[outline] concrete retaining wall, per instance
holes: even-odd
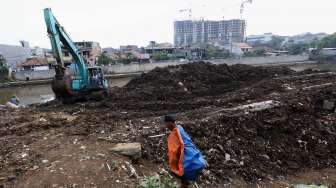
[[[50,79],[54,77],[55,75],[55,71],[53,70],[42,70],[40,71],[22,71],[13,73],[13,78],[17,79],[15,80],[20,80],[20,81],[24,80],[24,81],[28,79],[29,80],[35,80],[46,79]]]
[[[235,59],[230,59],[210,60],[209,62],[216,64],[221,64],[225,63],[230,65],[237,64],[243,64],[258,65],[282,63],[297,62],[308,61],[308,56],[299,56],[288,56],[266,57],[254,57]],[[133,64],[125,65],[121,64],[109,66],[102,67],[103,71],[107,74],[123,74],[143,72],[147,72],[157,67],[165,67],[171,65],[175,65],[187,63],[188,62],[169,61],[167,62],[150,63],[142,64]],[[55,74],[54,70],[50,70],[46,71],[27,71],[17,72],[12,75],[17,80],[25,80],[29,77],[29,80],[48,79],[53,78]]]
[[[305,56],[301,55],[299,56],[287,56],[265,57],[252,57],[236,59],[228,59],[210,60],[209,62],[216,64],[221,64],[225,63],[230,65],[237,64],[249,64],[253,65],[264,64],[286,63],[293,62],[298,62],[307,61],[309,56]],[[186,63],[188,62],[183,62],[171,61],[169,62],[161,62],[155,63],[141,64],[119,65],[114,65],[106,67],[103,67],[104,72],[108,74],[133,73],[136,72],[146,72],[151,70],[155,68],[156,67],[165,67],[171,65],[176,65]]]
[[[219,64],[225,63],[230,65],[237,64],[249,64],[256,65],[260,64],[277,63],[299,62],[303,61],[307,61],[309,58],[309,56],[308,55],[299,55],[295,56],[283,56],[265,57],[248,57],[237,59],[227,59],[211,60],[212,63]]]
[[[183,63],[175,62],[160,62],[156,63],[151,63],[141,64],[137,64],[121,65],[123,64],[114,65],[103,67],[103,71],[108,74],[116,74],[129,73],[142,72],[146,72],[151,70],[157,67],[165,67],[171,65],[176,65],[181,64]]]

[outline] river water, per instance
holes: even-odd
[[[1,88],[0,91],[0,104],[5,104],[10,98],[10,97],[14,95],[18,97],[22,105],[27,105],[46,102],[46,101],[54,99],[54,95],[52,90],[50,84],[45,84],[47,85],[34,85],[17,87]],[[109,79],[109,87],[121,87],[127,84],[131,79],[130,76],[129,78],[125,78]]]

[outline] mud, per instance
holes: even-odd
[[[108,98],[101,101],[91,101],[67,105],[54,101],[46,104],[19,110],[1,110],[0,125],[1,144],[0,155],[0,183],[13,186],[24,185],[37,185],[34,179],[44,174],[43,184],[59,184],[60,180],[47,177],[55,177],[55,173],[61,173],[64,181],[75,184],[81,187],[93,184],[102,187],[114,184],[118,187],[134,187],[140,180],[128,177],[127,171],[122,168],[124,161],[129,160],[108,151],[113,144],[127,142],[141,142],[143,146],[142,162],[132,162],[141,176],[154,175],[166,169],[166,137],[162,135],[160,117],[168,113],[176,113],[178,118],[207,159],[209,166],[199,182],[204,187],[220,187],[241,178],[248,183],[282,180],[287,176],[308,169],[325,169],[334,167],[336,160],[336,134],[334,110],[326,110],[323,105],[324,101],[335,101],[336,85],[335,73],[310,71],[296,73],[284,67],[255,67],[244,65],[213,65],[203,62],[179,66],[156,69],[133,80],[123,88],[112,88]],[[116,167],[117,171],[100,171],[101,162],[119,160],[121,165]],[[276,105],[255,110],[252,105],[243,108],[240,106],[272,100]],[[60,161],[65,164],[54,171],[49,170],[52,164],[40,162],[46,160],[51,162]],[[78,158],[82,159],[84,154],[92,164],[82,170],[82,163]],[[90,169],[93,174],[86,174]],[[67,176],[75,177],[70,180]],[[74,151],[74,155],[68,154]],[[102,157],[98,159],[97,154]]]

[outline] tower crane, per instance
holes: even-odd
[[[246,0],[242,2],[240,8],[240,13],[241,19],[242,19],[245,6],[245,4],[249,3],[252,4],[252,0]]]
[[[182,13],[183,12],[188,12],[189,14],[189,20],[192,20],[192,9],[191,8],[189,9],[182,9],[178,11]]]

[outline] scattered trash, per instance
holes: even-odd
[[[132,177],[139,178],[139,177],[135,169],[130,163],[126,161],[125,163],[128,168],[130,172],[130,177]]]

